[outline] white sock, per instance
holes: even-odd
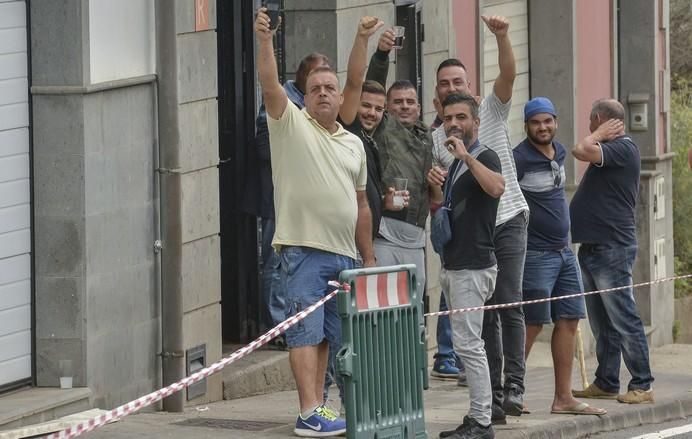
[[[304,420],[310,417],[313,413],[319,406],[317,405],[307,411],[301,413],[300,416],[303,420]]]

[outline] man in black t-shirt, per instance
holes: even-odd
[[[444,180],[439,180],[438,175],[446,175],[441,168],[433,168],[428,174],[428,181],[432,189],[431,200],[449,209],[450,222],[452,234],[451,239],[444,247],[442,256],[443,268],[440,275],[440,282],[450,309],[482,306],[493,294],[497,271],[493,240],[499,199],[504,191],[504,180],[502,176],[500,160],[496,153],[478,142],[478,129],[480,122],[477,103],[472,96],[451,93],[443,102],[444,127],[448,138],[445,145],[455,159]],[[465,365],[469,389],[470,409],[462,424],[456,430],[441,433],[441,437],[490,439],[494,437],[491,421],[492,394],[487,359],[481,334],[483,319],[482,311],[450,314],[454,349]]]
[[[363,143],[366,155],[368,176],[366,188],[366,193],[372,217],[372,236],[374,241],[379,230],[383,210],[399,211],[407,207],[409,197],[406,191],[398,195],[402,196],[403,204],[395,205],[393,198],[395,194],[394,188],[382,189],[382,168],[379,147],[373,136],[374,132],[381,123],[385,108],[386,91],[377,81],[368,80],[363,83],[357,111],[352,121],[339,119],[346,129],[360,138]]]
[[[593,104],[590,119],[590,134],[575,146],[573,154],[576,158],[590,163],[570,204],[572,241],[581,244],[578,255],[585,290],[590,291],[632,285],[632,270],[637,251],[635,212],[640,180],[640,156],[638,147],[624,131],[624,108],[618,101],[611,99],[600,99]],[[596,350],[598,365],[593,383],[585,390],[572,392],[574,396],[584,398],[610,398],[625,403],[650,403],[654,401],[647,340],[631,287],[617,292],[586,296],[586,303],[590,326],[597,343]],[[632,377],[626,394],[619,395],[621,355]]]

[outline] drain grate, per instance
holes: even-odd
[[[172,424],[175,425],[193,427],[200,427],[220,429],[226,429],[248,431],[263,431],[267,429],[284,425],[284,424],[273,422],[242,420],[238,420],[214,418],[195,418],[193,419],[189,419]]]

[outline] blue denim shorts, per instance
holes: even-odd
[[[576,257],[569,247],[556,251],[541,251],[527,250],[523,278],[523,300],[533,300],[575,294],[583,291],[583,287],[579,265]],[[586,317],[585,302],[583,297],[574,298],[524,306],[525,323],[537,325],[546,324],[560,320],[567,320],[582,319]]]
[[[335,288],[328,285],[329,280],[338,280],[341,271],[354,268],[355,261],[349,257],[306,247],[289,246],[282,248],[280,252],[281,264],[281,284],[286,296],[285,315],[288,319],[324,297]],[[331,344],[341,345],[341,324],[337,309],[336,299],[332,299],[285,332],[288,348],[318,345],[325,339]]]

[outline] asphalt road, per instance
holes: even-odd
[[[692,417],[687,419],[674,421],[666,423],[649,425],[628,429],[588,436],[591,439],[668,439],[692,439]]]

